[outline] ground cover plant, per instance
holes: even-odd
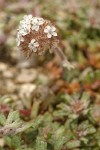
[[[49,0],[22,0],[18,1],[12,0],[1,0],[0,3],[0,150],[100,150],[100,16],[100,0],[83,0],[85,1],[77,0]],[[44,55],[38,56],[34,54],[27,60],[16,45],[16,36],[19,23],[25,14],[31,14],[34,16],[39,16],[51,21],[57,28],[57,33],[59,34],[61,42],[61,47],[66,57],[75,67],[74,69],[70,70],[61,66],[59,59],[56,55],[46,52]]]

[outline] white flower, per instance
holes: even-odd
[[[28,23],[26,24],[30,24],[31,21],[33,17],[32,15],[25,15],[23,18],[23,22]]]
[[[51,26],[47,25],[44,30],[45,33],[47,33],[47,37],[50,38],[53,36],[57,36],[57,35],[56,31],[55,33],[56,29],[54,26]]]
[[[25,36],[26,35],[30,32],[31,26],[32,15],[25,15],[22,21],[20,21],[20,25],[18,30],[20,34],[20,35]]]
[[[33,23],[32,28],[32,30],[38,31],[39,30],[39,26],[43,24],[44,23],[44,19],[43,18],[35,17],[32,19],[32,25]]]
[[[17,42],[17,46],[19,46],[21,41],[22,41],[23,43],[24,39],[18,31],[16,41]]]
[[[23,25],[19,27],[19,33],[24,36],[28,34],[30,32],[31,26],[30,24],[23,24]]]
[[[39,47],[39,43],[34,39],[32,39],[28,46],[31,51],[36,52],[37,51],[37,47]]]
[[[19,22],[21,23],[20,24],[19,28],[24,28],[22,27],[26,25],[31,26],[32,15],[25,15],[23,20]]]

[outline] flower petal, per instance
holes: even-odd
[[[35,25],[33,25],[32,28],[32,30],[38,31],[39,30],[39,26]]]
[[[45,27],[48,29],[49,31],[51,28],[49,25]]]
[[[37,41],[35,44],[34,42],[34,47],[39,47],[39,43]]]
[[[16,40],[17,46],[21,45],[20,44],[20,41],[17,37]]]
[[[39,30],[39,26],[36,26],[35,31],[38,31]]]
[[[27,18],[32,19],[33,16],[31,14],[27,16],[29,17]]]
[[[44,19],[42,18],[38,18],[38,22],[40,26],[41,25],[44,23]]]
[[[44,30],[45,33],[48,33],[48,29],[46,27]]]
[[[38,22],[37,17],[34,17],[32,21],[33,24]]]
[[[53,25],[51,28],[52,31],[55,31],[56,29]]]
[[[32,26],[32,30],[35,30],[36,27],[34,26]]]
[[[57,33],[55,32],[52,33],[53,36],[57,36]]]
[[[47,35],[48,38],[51,38],[52,36],[49,32]]]
[[[43,21],[39,21],[39,25],[43,25],[44,22]]]
[[[22,36],[20,40],[21,41],[22,41],[23,43],[24,39]]]
[[[33,48],[32,51],[35,52],[37,51],[37,48]]]
[[[37,40],[33,39],[32,38],[31,43],[33,43]]]

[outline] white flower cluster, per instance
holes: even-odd
[[[25,41],[24,40],[24,36],[30,33],[31,30],[38,31],[39,31],[39,27],[44,24],[45,20],[42,18],[38,17],[34,17],[31,15],[25,15],[22,21],[20,21],[20,25],[18,30],[17,37],[16,42],[17,40],[17,46],[19,46],[21,42]],[[57,36],[56,29],[54,26],[47,25],[44,29],[44,33],[47,34],[47,38],[51,38],[53,36]],[[29,44],[28,46],[32,52],[33,51],[36,52],[36,47],[40,46],[39,45],[39,43],[34,39],[32,39]]]
[[[31,23],[32,15],[25,15],[22,21],[20,21],[20,25],[18,29],[17,37],[16,42],[17,40],[17,46],[19,46],[21,41],[25,41],[24,40],[23,36],[27,35],[30,31],[31,27]]]

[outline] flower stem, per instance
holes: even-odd
[[[65,67],[69,70],[73,69],[74,67],[67,59],[60,47],[58,47],[54,49],[54,53],[59,56],[60,59],[63,67]]]

